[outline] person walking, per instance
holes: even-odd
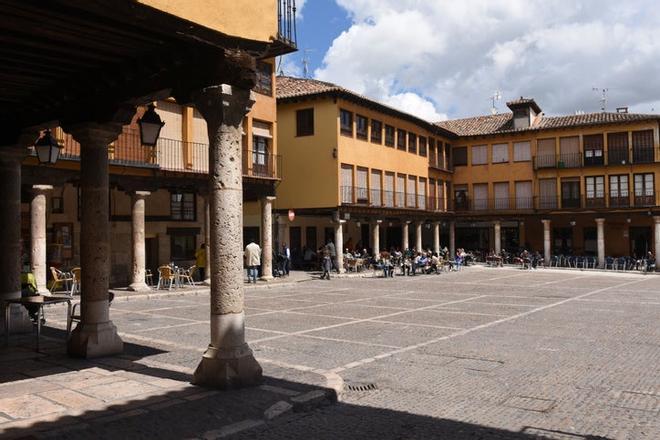
[[[245,259],[246,265],[248,269],[248,283],[252,282],[256,284],[258,274],[258,270],[261,264],[261,247],[252,240],[245,248]]]
[[[283,243],[282,247],[283,265],[283,274],[284,276],[288,276],[290,271],[291,261],[291,255],[290,248],[285,244],[287,243]]]
[[[322,251],[322,259],[321,263],[322,271],[321,279],[325,279],[330,280],[330,272],[332,269],[332,265],[333,265],[329,247],[327,244]]]
[[[336,263],[336,255],[337,257],[335,245],[332,240],[329,240],[326,246],[329,252],[331,260],[331,267],[335,269],[339,272],[339,269]]]
[[[207,263],[207,253],[205,247],[205,243],[202,243],[198,249],[195,254],[196,265],[199,275],[199,281],[203,282],[205,279],[205,270]]]

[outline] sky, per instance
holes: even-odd
[[[607,89],[607,111],[626,106],[637,113],[660,113],[660,10],[654,0],[303,0],[298,0],[298,52],[280,59],[280,71],[291,76],[303,76],[306,59],[309,77],[331,82],[431,121],[490,114],[493,96],[498,91],[502,98],[494,102],[499,113],[508,111],[505,102],[522,96],[534,98],[547,115],[600,112],[602,89]]]

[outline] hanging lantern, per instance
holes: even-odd
[[[58,159],[61,147],[51,133],[50,129],[46,129],[41,137],[36,142],[34,145],[39,163],[44,164],[55,164]]]
[[[288,213],[288,218],[290,222],[293,222],[295,218],[295,214],[294,210],[289,210]]]
[[[156,145],[161,129],[165,124],[155,110],[155,106],[151,103],[142,117],[137,121],[140,129],[141,144],[152,147]]]

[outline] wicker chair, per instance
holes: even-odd
[[[156,288],[157,290],[163,287],[169,283],[168,290],[171,290],[172,286],[175,282],[175,274],[170,266],[165,265],[158,268],[159,278],[158,283]]]
[[[50,267],[51,275],[53,279],[49,290],[52,293],[56,291],[58,286],[63,287],[65,291],[69,291],[69,283],[74,281],[72,275],[66,273],[61,271],[54,267]]]

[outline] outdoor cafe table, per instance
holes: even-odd
[[[25,306],[30,305],[38,306],[37,321],[37,329],[36,350],[39,351],[39,347],[41,331],[41,322],[42,310],[45,305],[67,303],[67,309],[66,313],[67,327],[66,337],[67,341],[70,335],[71,325],[71,298],[67,296],[51,296],[38,295],[6,300],[3,301],[5,318],[5,346],[9,346],[10,312],[10,308],[11,304],[17,304]]]

